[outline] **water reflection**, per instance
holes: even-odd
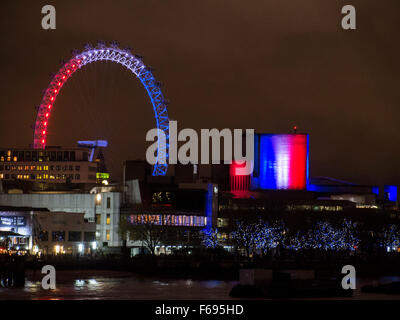
[[[27,280],[23,288],[0,288],[0,299],[14,299],[54,300],[65,299],[71,300],[76,299],[159,299],[163,300],[176,299],[229,299],[229,293],[232,287],[238,283],[235,281],[223,281],[213,280],[203,281],[188,279],[184,280],[160,279],[145,278],[131,275],[120,277],[114,275],[109,277],[103,276],[93,276],[85,278],[79,275],[72,274],[68,274],[68,277],[64,277],[57,278],[57,286],[55,290],[43,290],[41,286],[41,281],[37,281]],[[352,299],[400,299],[400,296],[374,295],[366,295],[360,292],[361,286],[378,281],[375,279],[358,279],[357,284],[357,289]],[[378,282],[384,283],[395,281],[400,281],[400,277],[381,277]]]
[[[174,280],[170,279],[164,280],[130,276],[128,277],[104,277],[99,276],[86,279],[81,278],[61,279],[57,278],[56,290],[43,290],[41,286],[41,281],[34,281],[28,280],[23,288],[0,288],[0,299],[96,299],[199,299],[229,299],[229,293],[231,289],[238,282],[230,281],[200,281],[188,279],[186,280]]]

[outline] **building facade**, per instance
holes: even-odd
[[[63,187],[62,185],[70,185],[70,187],[86,184],[96,184],[97,180],[96,174],[98,170],[98,166],[96,162],[89,161],[90,150],[85,148],[75,148],[67,149],[59,147],[50,147],[43,150],[33,149],[15,149],[11,148],[5,149],[0,149],[0,179],[6,191],[14,189],[29,190],[39,190],[58,189]]]
[[[83,213],[60,212],[53,212],[43,209],[39,209],[23,207],[2,207],[0,210],[0,232],[7,234],[7,239],[0,240],[9,250],[29,252],[33,254],[86,254],[95,252],[97,248],[96,237],[96,226],[85,219]]]

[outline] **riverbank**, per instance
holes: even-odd
[[[156,277],[147,277],[128,272],[123,272],[111,270],[88,270],[80,271],[76,270],[70,271],[65,270],[57,272],[56,285],[56,290],[42,290],[40,279],[33,279],[28,269],[25,287],[4,288],[0,287],[0,300],[116,300],[220,300],[235,299],[229,296],[229,292],[239,283],[234,281],[179,279],[160,279]],[[400,277],[383,277],[379,278],[357,278],[357,288],[351,298],[345,300],[400,300],[400,295],[393,295],[361,292],[362,286],[378,282],[383,283],[400,280]],[[327,298],[317,297],[311,300],[324,300]],[[342,298],[330,298],[329,300],[344,299]]]
[[[213,280],[239,280],[240,269],[247,268],[282,270],[304,269],[309,270],[315,270],[317,276],[325,277],[331,275],[340,275],[343,265],[352,265],[356,268],[357,276],[364,277],[400,276],[400,258],[395,257],[367,260],[352,256],[332,257],[325,257],[318,259],[269,259],[239,260],[231,256],[211,257],[183,255],[157,256],[143,255],[131,258],[116,256],[93,257],[89,256],[51,256],[43,257],[39,260],[30,258],[25,261],[25,269],[35,270],[39,273],[43,265],[51,265],[55,267],[57,272],[65,270],[82,272],[82,270],[112,271],[125,272],[150,277],[154,276],[159,278]]]

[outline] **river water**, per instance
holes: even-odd
[[[205,281],[195,280],[187,280],[157,279],[144,277],[130,273],[117,272],[81,271],[57,271],[56,290],[44,290],[41,286],[41,274],[27,275],[27,280],[24,287],[18,288],[4,288],[0,287],[0,299],[3,300],[61,300],[65,299],[69,300],[84,299],[119,299],[128,300],[140,299],[144,300],[199,299],[230,299],[229,294],[231,288],[237,284],[237,281],[225,281],[209,280]],[[351,299],[400,299],[400,295],[365,294],[360,292],[359,287],[377,282],[371,279],[365,279],[357,281],[358,287]],[[394,281],[400,281],[400,277],[383,277],[379,279],[379,283]]]

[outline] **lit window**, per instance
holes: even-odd
[[[107,214],[106,219],[106,224],[109,225],[110,225],[111,221],[110,214]]]
[[[106,230],[106,240],[109,241],[110,239],[110,230]]]

